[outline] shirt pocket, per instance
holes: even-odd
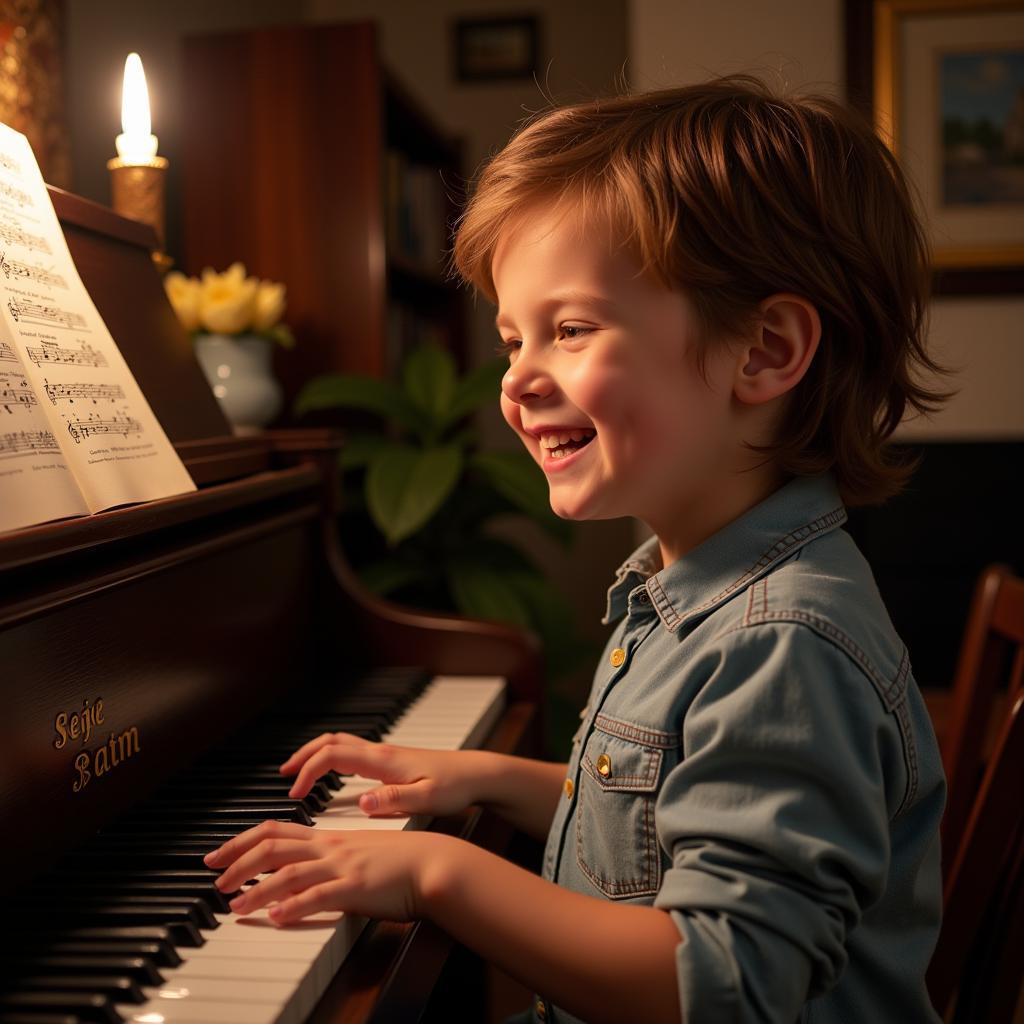
[[[579,793],[576,814],[576,849],[578,866],[594,886],[610,899],[624,899],[655,894],[660,887],[662,868],[656,832],[654,807],[662,773],[663,749],[602,729],[600,716],[582,751]],[[615,723],[626,732],[632,729],[624,723]]]

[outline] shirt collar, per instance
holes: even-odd
[[[811,540],[842,525],[848,518],[831,475],[795,478],[667,568],[662,569],[658,539],[654,536],[642,544],[618,569],[615,581],[609,589],[605,624],[613,622],[627,611],[629,593],[644,585],[664,627],[676,632],[684,623],[709,612],[768,571]]]

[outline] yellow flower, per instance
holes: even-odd
[[[194,278],[187,277],[176,270],[167,274],[164,283],[166,294],[180,322],[186,331],[195,331],[199,326],[200,298],[200,283]]]
[[[206,330],[214,333],[229,334],[243,332],[251,327],[258,284],[256,278],[246,278],[244,265],[236,262],[221,275],[208,268],[204,269],[200,293],[200,324]]]
[[[285,305],[285,285],[264,280],[259,282],[256,293],[252,327],[258,331],[268,331],[278,323],[284,313]]]

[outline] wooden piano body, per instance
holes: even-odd
[[[540,679],[538,653],[530,638],[501,626],[409,611],[377,600],[360,588],[340,553],[336,535],[336,438],[326,430],[280,432],[235,439],[200,372],[149,256],[156,240],[149,229],[75,196],[50,190],[80,274],[155,412],[199,487],[198,492],[87,517],[47,524],[0,536],[0,663],[4,679],[0,732],[0,866],[10,885],[27,883],[225,736],[308,678],[329,679],[340,688],[366,665],[420,665],[429,672],[501,675],[509,680],[509,706],[488,744],[508,752],[533,745]],[[377,923],[367,928],[315,1013],[313,1020],[414,1019],[443,963],[451,943],[432,926]],[[485,815],[472,812],[434,825],[499,848],[509,833]],[[75,740],[58,747],[57,715],[81,713],[103,700],[103,717],[87,744]],[[75,754],[110,737],[114,746],[102,774],[75,771]]]

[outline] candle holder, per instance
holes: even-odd
[[[174,261],[162,250],[165,243],[165,178],[169,164],[167,158],[155,156],[145,163],[128,162],[119,157],[108,160],[107,165],[111,177],[112,205],[115,212],[150,225],[154,228],[158,241],[158,249],[151,254],[161,273],[166,273]]]

